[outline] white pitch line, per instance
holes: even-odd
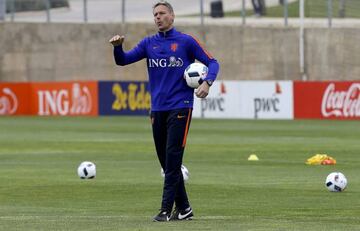
[[[134,217],[140,217],[138,216],[121,216],[123,215],[115,216],[67,216],[69,215],[63,216],[59,215],[55,216],[43,215],[45,216],[35,215],[26,215],[24,216],[0,216],[0,220],[11,220],[15,221],[32,220],[37,220],[48,219],[52,220],[67,219],[128,219]]]
[[[58,220],[59,218],[62,219],[126,219],[135,218],[150,219],[151,221],[151,216],[128,216],[124,215],[108,216],[95,216],[97,215],[91,216],[71,216],[67,215],[63,216],[59,215],[54,216],[48,215],[40,216],[42,215],[23,215],[25,216],[19,215],[21,216],[0,216],[0,220],[17,220],[15,221],[24,220],[45,219],[54,219]],[[193,219],[196,220],[229,220],[236,219],[244,217],[249,217],[247,216],[197,216]]]

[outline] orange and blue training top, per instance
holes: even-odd
[[[183,73],[187,66],[197,60],[206,65],[209,70],[205,80],[215,80],[219,70],[219,64],[200,44],[194,37],[180,32],[173,28],[166,32],[159,32],[156,34],[145,38],[138,43],[134,48],[125,53],[121,45],[114,47],[114,57],[117,65],[125,65],[133,63],[145,58],[147,59],[147,64],[151,96],[151,111],[164,111],[182,108],[193,108],[194,89],[187,86],[185,79],[183,77]]]

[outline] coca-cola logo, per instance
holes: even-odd
[[[71,90],[66,89],[54,90],[41,90],[37,91],[39,108],[38,113],[40,115],[72,115],[87,114],[91,111],[92,105],[92,101],[91,94],[89,88],[85,86],[81,87],[78,83],[72,85]]]
[[[18,101],[16,96],[14,92],[9,88],[3,88],[2,91],[3,94],[4,95],[0,96],[0,115],[10,115],[15,113],[18,107]]]
[[[324,117],[336,116],[337,117],[360,117],[360,83],[353,83],[347,90],[343,91],[336,91],[334,83],[329,84],[324,93],[322,100],[321,108],[321,112]]]

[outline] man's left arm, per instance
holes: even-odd
[[[215,58],[194,38],[192,42],[192,45],[195,59],[201,62],[207,66],[208,68],[208,73],[206,77],[204,78],[204,82],[198,87],[195,93],[197,97],[201,98],[205,98],[208,95],[210,87],[216,79],[217,75],[219,71],[219,64]]]

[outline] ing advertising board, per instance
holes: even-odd
[[[97,82],[93,81],[94,82],[50,82],[32,83],[31,86],[31,114],[43,116],[86,116],[90,115],[93,116],[98,115],[98,93]]]
[[[277,81],[216,81],[210,89],[209,95],[204,99],[199,99],[195,95],[193,116],[203,118],[229,118],[254,119],[360,119],[360,81],[349,82],[329,81],[325,82]],[[32,115],[51,116],[116,115],[149,115],[151,101],[148,82],[125,82],[103,81],[78,82],[73,82],[0,83],[0,115]]]

